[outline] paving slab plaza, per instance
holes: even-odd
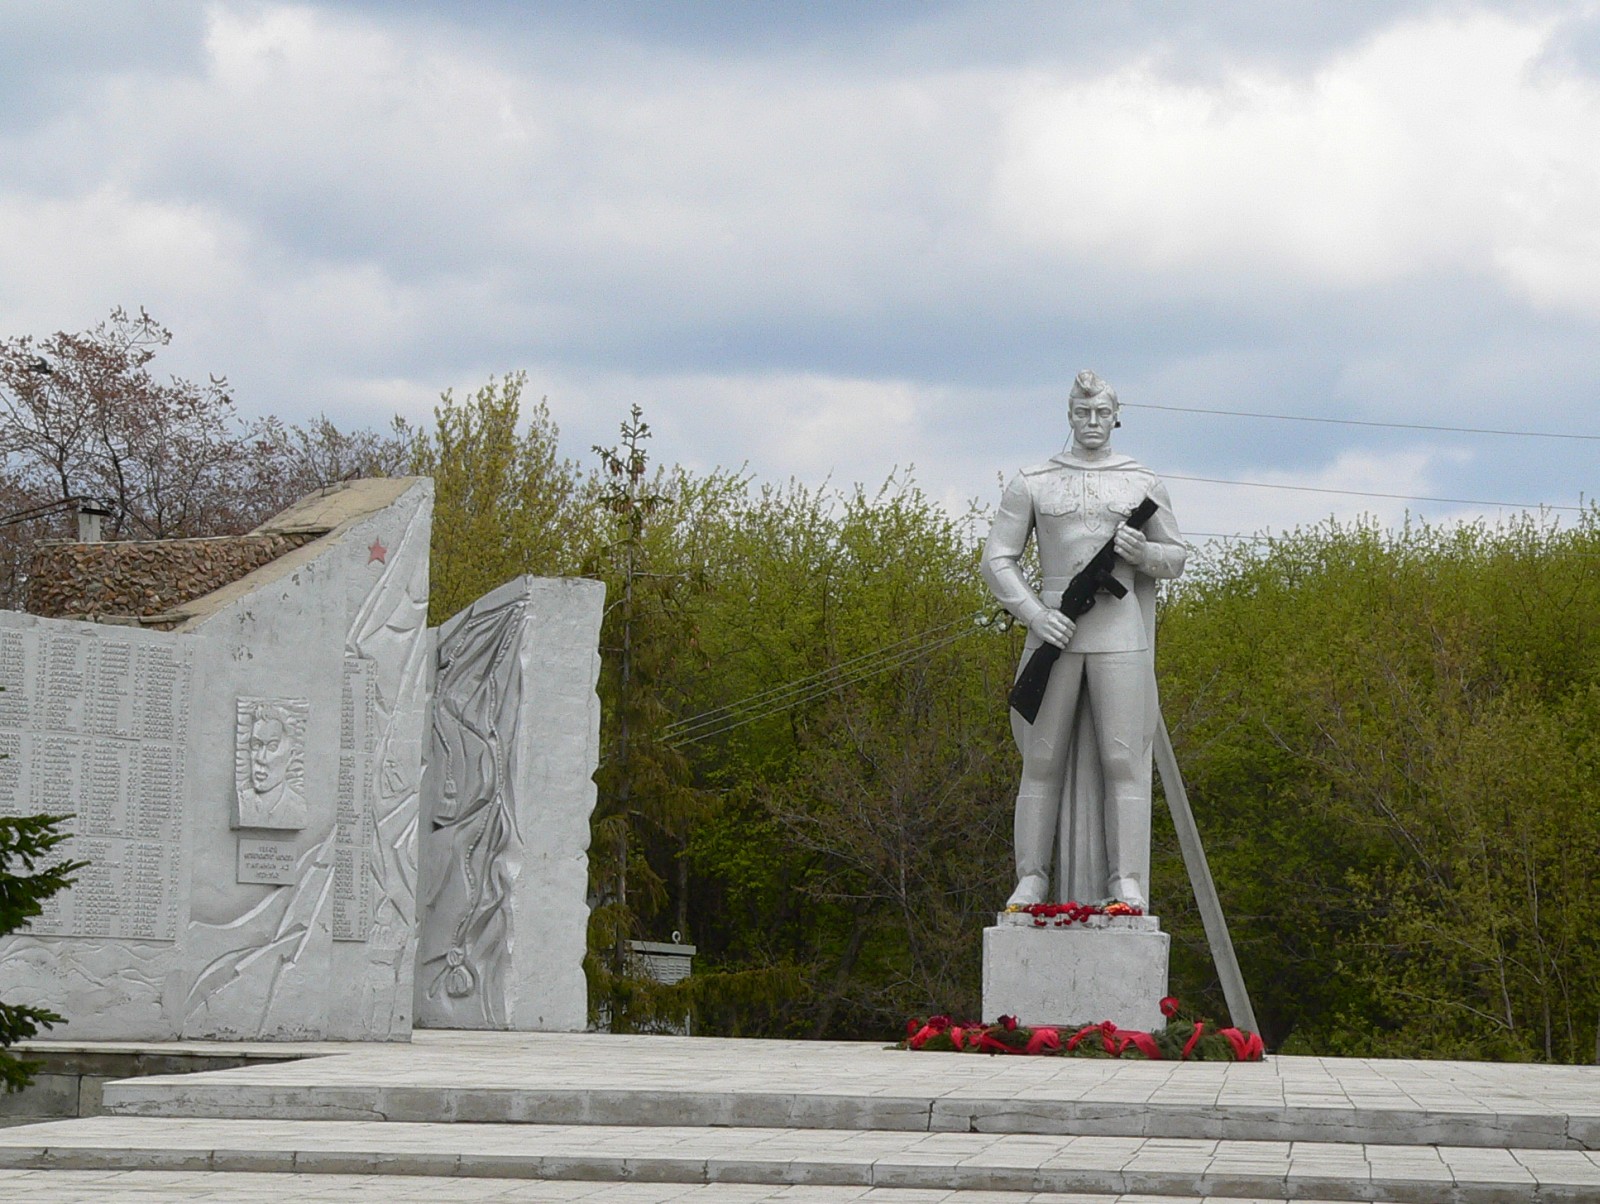
[[[1272,1058],[1261,1064],[1179,1063],[912,1053],[871,1044],[547,1034],[418,1032],[412,1044],[274,1046],[272,1052],[299,1060],[195,1074],[140,1077],[105,1086],[107,1115],[0,1129],[0,1200],[570,1200],[741,1204],[767,1200],[1063,1204],[1206,1201],[1600,1202],[1600,1068],[1360,1059]],[[218,1050],[197,1044],[140,1048]]]

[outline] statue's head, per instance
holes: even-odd
[[[1093,371],[1085,370],[1076,377],[1068,397],[1068,415],[1076,446],[1084,450],[1095,451],[1106,446],[1114,428],[1120,424],[1118,418],[1119,406],[1116,391]]]
[[[257,793],[269,793],[284,784],[296,746],[298,724],[288,709],[268,703],[258,703],[252,709],[250,715],[249,746],[251,783]]]

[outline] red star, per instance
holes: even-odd
[[[377,539],[369,546],[369,564],[375,562],[386,564],[386,560],[388,549]]]

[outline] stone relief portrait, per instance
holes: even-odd
[[[240,697],[237,702],[236,759],[237,817],[233,827],[299,831],[308,825],[304,756],[309,703],[302,699],[265,699]]]

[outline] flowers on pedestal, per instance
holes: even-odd
[[[1108,900],[1103,903],[1085,904],[1071,901],[1064,903],[1014,904],[1007,907],[1006,912],[1010,914],[1025,914],[1031,916],[1035,927],[1064,927],[1077,923],[1081,923],[1098,916],[1114,917],[1134,917],[1144,915],[1143,910],[1118,900]]]

